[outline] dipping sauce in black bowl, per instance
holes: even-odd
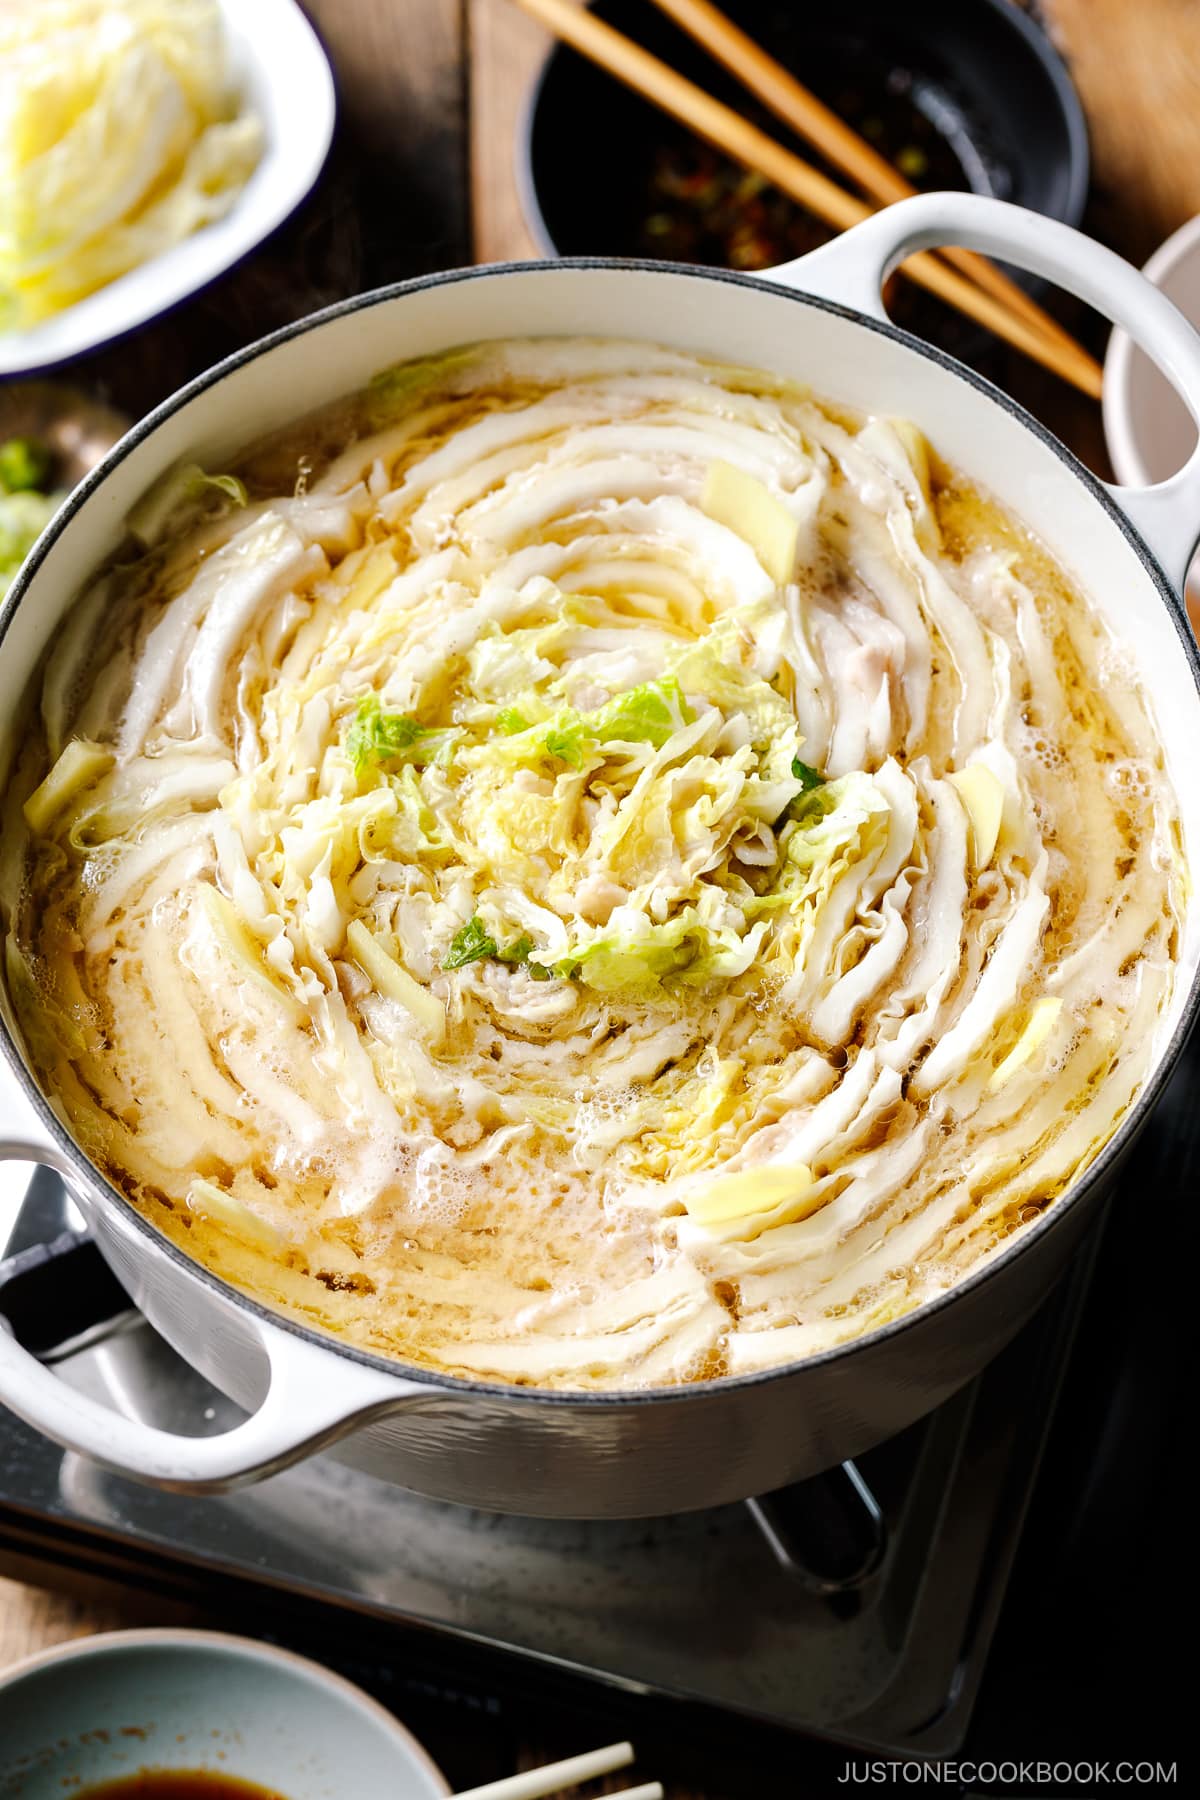
[[[958,187],[1013,201],[1074,224],[1082,217],[1088,178],[1087,128],[1069,75],[1043,32],[1009,0],[913,0],[901,9],[891,0],[857,0],[839,11],[766,0],[737,0],[728,15],[896,166],[918,190]],[[550,52],[532,99],[520,154],[523,200],[533,232],[549,254],[650,257],[754,272],[799,256],[828,240],[832,230],[757,175],[723,155],[576,53],[561,46]],[[595,12],[854,192],[854,184],[787,127],[646,0],[597,0]],[[962,355],[983,342],[979,327],[903,281],[889,298],[896,321]],[[1038,281],[1014,271],[1014,279],[1035,290]]]

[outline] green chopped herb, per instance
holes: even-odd
[[[0,444],[0,492],[12,493],[46,489],[49,485],[53,463],[52,455],[47,446],[37,440],[26,437],[13,437]]]
[[[780,818],[779,824],[790,819],[803,826],[813,825],[828,814],[837,802],[830,796],[825,777],[821,772],[798,758],[794,758],[791,767],[793,777],[802,784],[802,791],[795,796]]]
[[[508,946],[495,952],[498,960],[511,965],[523,965],[528,963],[533,947],[533,941],[523,933]]]
[[[408,715],[384,713],[377,695],[367,695],[359,701],[354,717],[345,735],[345,749],[353,764],[356,774],[362,774],[364,770],[392,759],[410,749],[420,739],[430,735],[426,728]]]
[[[536,971],[538,966],[530,963],[529,958],[534,946],[530,936],[522,934],[506,947],[500,948],[476,915],[461,928],[452,941],[442,965],[444,970],[452,971],[484,958],[491,958],[511,966],[527,966],[536,979],[548,979],[548,974],[537,975]]]
[[[452,940],[442,966],[444,970],[451,971],[486,957],[494,957],[498,954],[496,942],[487,932],[477,916],[473,916],[458,932]]]

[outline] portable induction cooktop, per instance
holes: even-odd
[[[288,1604],[359,1635],[364,1623],[418,1625],[445,1639],[503,1650],[536,1665],[634,1693],[665,1695],[862,1746],[943,1753],[961,1740],[1039,1457],[1086,1278],[1082,1268],[1070,1288],[985,1375],[929,1419],[829,1475],[741,1504],[673,1518],[612,1522],[570,1522],[500,1516],[429,1501],[319,1457],[259,1485],[216,1500],[178,1496],[129,1483],[52,1444],[6,1414],[0,1421],[0,1570],[47,1561],[210,1597],[213,1581],[257,1592],[262,1605]],[[59,1183],[44,1170],[35,1176],[0,1268],[0,1303],[17,1333],[67,1381],[125,1412],[171,1429],[204,1436],[237,1422],[238,1410],[188,1367],[132,1308],[87,1237],[72,1230],[72,1207]]]
[[[1160,1588],[1146,1578],[1148,1547],[1169,1542],[1170,1449],[1179,1423],[1169,1295],[1184,1278],[1193,1211],[1173,1204],[1193,1183],[1200,1142],[1200,1043],[1184,1056],[1164,1101],[1133,1155],[1109,1224],[1038,1316],[980,1378],[926,1420],[830,1474],[744,1503],[677,1517],[611,1522],[532,1520],[437,1504],[350,1470],[328,1454],[225,1498],[197,1500],[131,1484],[63,1450],[0,1413],[0,1573],[91,1592],[113,1582],[196,1603],[215,1622],[280,1638],[342,1667],[404,1712],[441,1704],[465,1753],[462,1710],[500,1720],[512,1705],[573,1705],[592,1724],[611,1713],[617,1735],[670,1728],[672,1750],[742,1735],[760,1757],[720,1792],[758,1792],[767,1741],[786,1768],[844,1768],[844,1746],[879,1755],[947,1758],[979,1734],[975,1706],[1012,1734],[1013,1707],[1040,1732],[1079,1733],[1078,1705],[1095,1733],[1108,1717],[1096,1698],[1106,1669],[1138,1719],[1134,1685],[1163,1690],[1161,1657],[1128,1658],[1129,1642],[1153,1644]],[[241,1415],[152,1332],[107,1270],[56,1177],[11,1167],[0,1201],[0,1315],[61,1378],[152,1424],[203,1435],[226,1429]],[[1138,1224],[1147,1203],[1173,1220],[1178,1253],[1155,1288],[1162,1259]],[[1037,1557],[1001,1612],[1030,1502],[1036,1495]]]

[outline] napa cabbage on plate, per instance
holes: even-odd
[[[227,214],[257,165],[263,149],[262,123],[242,102],[232,77],[219,7],[211,0],[39,0],[0,12],[0,248],[0,330],[29,328]]]

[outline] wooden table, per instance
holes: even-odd
[[[543,34],[502,0],[307,0],[336,66],[342,118],[334,158],[317,194],[290,225],[233,276],[135,340],[90,359],[78,373],[134,415],[224,353],[345,293],[441,267],[532,254],[512,175],[512,137],[529,74],[545,48]],[[1138,261],[1180,222],[1200,210],[1200,4],[1187,0],[1046,0],[1039,10],[1071,63],[1089,115],[1094,177],[1089,227]],[[138,1624],[184,1622],[195,1616],[167,1600],[114,1593],[86,1602],[0,1580],[0,1668],[43,1646],[96,1631]],[[499,1727],[477,1721],[435,1747],[455,1781],[477,1781],[584,1746],[589,1734],[577,1719],[521,1716]],[[1014,355],[1000,377],[1094,466],[1106,472],[1097,408]],[[667,1781],[670,1800],[724,1800],[718,1776],[692,1787],[671,1778],[689,1759],[659,1742],[641,1766]]]

